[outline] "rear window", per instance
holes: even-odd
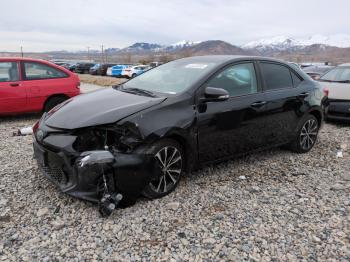
[[[350,67],[338,67],[331,70],[324,75],[320,78],[321,80],[330,81],[350,81]]]
[[[265,84],[265,89],[267,90],[271,90],[287,88],[292,88],[293,86],[292,77],[289,68],[279,64],[264,62],[260,62],[260,66],[263,78],[264,78]]]
[[[37,80],[46,79],[61,78],[68,77],[68,75],[64,72],[60,70],[45,64],[37,62],[24,62],[24,76],[26,80]]]
[[[0,62],[0,82],[4,82],[17,81],[19,80],[19,75],[18,66],[17,62]]]
[[[292,71],[291,72],[293,84],[294,87],[300,86],[299,85],[303,80],[297,75]]]

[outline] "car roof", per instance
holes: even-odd
[[[265,60],[274,62],[278,62],[286,64],[288,64],[289,63],[282,60],[271,58],[259,56],[254,56],[234,55],[209,55],[207,56],[198,56],[182,58],[179,60],[187,60],[190,62],[212,62],[216,63],[221,64],[233,61],[246,60]]]
[[[346,63],[338,65],[341,66],[339,67],[345,66],[349,67],[350,65],[350,63]]]
[[[33,58],[17,57],[0,57],[0,61],[32,61],[41,62],[45,62],[54,63],[46,60]]]

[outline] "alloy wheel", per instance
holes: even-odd
[[[155,154],[155,158],[156,158],[160,167],[162,173],[158,178],[150,183],[151,186],[154,191],[160,194],[166,193],[172,190],[175,186],[179,180],[181,175],[182,169],[182,156],[180,152],[176,147],[170,146],[166,146],[161,149]]]
[[[312,148],[316,141],[318,132],[318,125],[317,121],[313,119],[310,119],[306,121],[303,126],[300,133],[300,146],[301,146],[303,150],[308,150],[311,148]]]

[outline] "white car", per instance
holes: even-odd
[[[130,78],[136,77],[136,76],[141,74],[145,72],[150,69],[150,66],[144,65],[137,65],[139,66],[135,66],[123,69],[121,76],[127,77]]]
[[[344,120],[350,120],[350,63],[346,63],[338,66],[332,69],[320,77],[319,81],[323,88],[325,93],[328,97],[325,103],[325,116],[327,119]]]

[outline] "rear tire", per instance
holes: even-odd
[[[319,129],[320,128],[320,124],[315,116],[309,114],[303,119],[294,139],[290,145],[289,148],[293,151],[299,153],[306,153],[310,151],[316,143]]]
[[[163,139],[153,144],[147,148],[141,151],[146,154],[152,154],[156,159],[162,171],[161,175],[157,178],[150,182],[144,189],[142,193],[145,197],[152,199],[160,198],[172,192],[177,186],[179,182],[184,171],[184,167],[185,161],[184,157],[185,155],[182,148],[180,144],[174,140],[170,139]]]
[[[47,100],[45,104],[44,111],[44,112],[48,112],[49,111],[56,106],[61,103],[68,99],[67,97],[63,96],[54,96],[56,97],[52,97]]]

